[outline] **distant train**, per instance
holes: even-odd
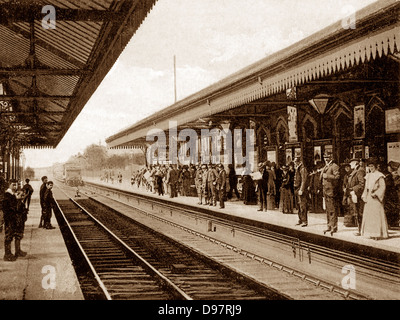
[[[64,183],[69,186],[82,186],[83,182],[81,174],[81,168],[78,164],[71,162],[66,162],[68,163],[54,165],[53,168],[53,175],[55,179]]]

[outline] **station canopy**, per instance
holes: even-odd
[[[272,104],[289,105],[299,102],[288,99],[279,100],[278,94],[282,94],[287,90],[310,83],[316,83],[320,80],[383,57],[399,62],[400,34],[400,2],[396,0],[380,0],[356,12],[354,18],[355,26],[352,28],[351,19],[339,21],[304,39],[255,63],[200,91],[120,131],[106,139],[109,148],[142,148],[150,143],[146,141],[146,134],[152,130],[159,130],[168,131],[171,121],[176,122],[178,129],[191,128],[197,131],[203,129],[210,128],[210,123],[227,120],[240,116],[233,109],[243,106],[274,105]],[[329,82],[340,84],[340,80]],[[385,83],[385,79],[380,79],[381,83]]]
[[[157,0],[38,0],[12,1],[0,0],[0,146],[11,142],[22,147],[56,147],[121,53]]]

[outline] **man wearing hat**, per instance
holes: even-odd
[[[21,240],[23,237],[24,232],[23,230],[25,220],[22,217],[21,211],[18,208],[18,201],[20,197],[17,192],[17,180],[11,179],[9,184],[9,188],[5,192],[3,202],[2,204],[4,212],[5,229],[4,246],[5,250],[4,259],[6,261],[15,261],[19,256],[23,257],[26,256],[26,252],[22,251],[20,247]],[[11,249],[11,245],[13,240],[15,240],[15,255],[12,254]]]
[[[216,187],[217,183],[218,173],[216,169],[214,164],[212,164],[209,166],[207,178],[208,183],[209,197],[209,205],[214,206],[216,206],[216,198],[217,196],[216,191]]]
[[[224,202],[226,187],[226,176],[227,178],[226,172],[224,168],[223,164],[219,163],[217,167],[218,174],[217,181],[217,187],[219,194],[220,209],[224,208]]]
[[[365,184],[365,178],[366,172],[364,168],[360,164],[360,158],[352,158],[349,162],[352,171],[349,176],[345,194],[350,196],[350,209],[355,219],[356,223],[358,227],[358,232],[354,235],[360,236],[362,218],[364,206],[364,202],[360,199],[364,190]]]
[[[307,208],[308,176],[308,172],[301,161],[300,157],[295,157],[295,167],[296,171],[295,172],[294,183],[295,195],[297,200],[298,214],[299,219],[296,225],[300,225],[305,228],[308,224]]]
[[[195,174],[195,185],[199,201],[198,204],[201,205],[202,203],[202,181],[203,169],[199,166],[197,166]]]
[[[169,168],[167,175],[166,182],[169,186],[170,194],[170,198],[173,198],[178,196],[177,191],[178,175],[178,171],[172,166],[174,165],[170,165]]]
[[[204,204],[207,205],[208,205],[208,197],[209,193],[208,186],[208,169],[206,164],[203,164],[202,166],[202,170],[201,179],[202,177],[201,188],[202,196],[203,196],[205,200]]]
[[[324,168],[321,173],[321,176],[323,188],[323,193],[325,201],[326,210],[327,218],[327,228],[323,233],[330,232],[332,236],[334,232],[337,232],[338,214],[338,191],[337,189],[340,176],[339,167],[333,160],[332,154],[324,153],[324,159],[326,164]]]
[[[263,211],[263,208],[266,212],[267,210],[267,199],[268,183],[268,179],[269,175],[264,163],[259,163],[258,165],[259,171],[261,174],[261,179],[257,179],[256,182],[256,190],[258,194],[259,202],[259,207],[258,211]]]

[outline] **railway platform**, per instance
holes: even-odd
[[[4,252],[4,229],[0,236],[0,299],[5,300],[83,300],[84,298],[62,235],[54,215],[52,218],[52,225],[57,227],[53,230],[38,228],[41,214],[41,210],[39,200],[40,181],[30,181],[34,191],[31,202],[28,218],[25,224],[25,230],[24,237],[21,242],[21,246],[22,250],[27,252],[27,257],[19,257],[15,262],[7,262],[3,260]],[[14,252],[14,246],[11,251]]]
[[[238,220],[243,219],[255,225],[263,225],[272,230],[281,231],[296,237],[302,235],[303,239],[317,238],[320,243],[330,244],[338,249],[346,247],[357,249],[361,246],[363,251],[368,250],[376,251],[377,253],[386,252],[392,256],[397,257],[400,253],[400,228],[389,229],[389,239],[375,240],[353,235],[357,231],[357,227],[345,227],[343,223],[343,217],[339,217],[338,226],[338,232],[332,236],[329,234],[323,235],[323,230],[326,229],[326,213],[317,214],[312,212],[308,214],[308,227],[295,226],[298,220],[297,214],[284,214],[278,210],[271,210],[261,212],[257,211],[258,205],[244,205],[242,201],[236,200],[225,202],[225,208],[221,210],[218,206],[198,205],[198,197],[181,197],[171,198],[167,195],[161,196],[150,192],[144,189],[132,186],[127,182],[117,183],[119,182],[109,183],[103,182],[98,179],[92,178],[85,178],[86,181],[122,190],[169,201],[173,203],[194,207],[211,211],[228,219]]]

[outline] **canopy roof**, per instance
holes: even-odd
[[[56,147],[84,106],[115,62],[157,0],[36,0],[14,1],[0,0],[0,125],[0,146],[7,141],[25,147],[33,146],[40,147]],[[43,10],[48,4],[55,8],[55,29],[42,27],[43,20],[48,23],[51,11]]]
[[[186,124],[206,122],[213,115],[280,93],[289,88],[311,82],[385,55],[390,55],[399,62],[397,54],[400,47],[400,27],[399,20],[400,2],[395,0],[380,0],[357,12],[355,16],[356,28],[345,28],[342,20],[306,38],[299,42],[265,58],[186,98],[144,119],[106,139],[108,146],[112,148],[119,147],[131,147],[142,146],[146,144],[145,135],[152,129],[169,130],[169,121],[177,121],[178,127]]]

